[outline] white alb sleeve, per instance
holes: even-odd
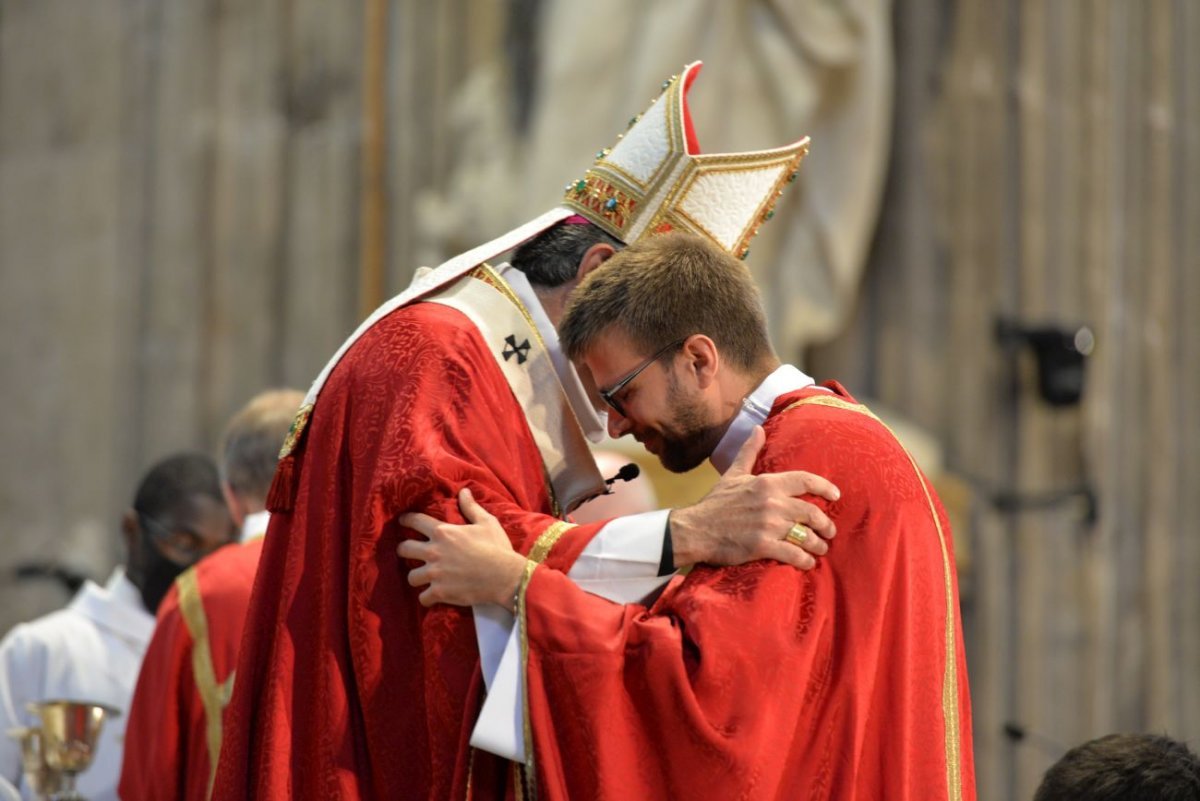
[[[672,576],[658,576],[669,509],[613,519],[597,532],[568,572],[568,576],[583,589],[618,603],[635,603],[661,588]],[[484,676],[489,690],[470,740],[471,745],[517,762],[524,762],[523,703],[519,664],[520,652],[517,628],[513,616],[495,606],[473,608]]]

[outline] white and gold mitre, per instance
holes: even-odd
[[[628,130],[611,149],[602,150],[583,178],[567,186],[563,204],[629,245],[647,235],[682,229],[704,236],[739,258],[747,257],[749,241],[757,234],[759,227],[773,216],[775,204],[785,185],[795,180],[800,162],[808,151],[808,137],[779,148],[755,152],[701,155],[687,107],[687,92],[703,65],[697,61],[663,83],[663,90],[646,111],[631,121]]]

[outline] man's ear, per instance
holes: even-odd
[[[716,380],[720,364],[720,355],[714,342],[707,336],[703,334],[694,334],[687,339],[683,346],[683,353],[687,360],[688,368],[694,373],[698,386],[702,389],[706,388]]]
[[[226,506],[235,525],[240,530],[244,522],[247,515],[247,510],[246,506],[234,491],[227,481],[222,480],[220,483],[222,493]]]
[[[600,266],[617,252],[610,244],[601,242],[590,247],[585,253],[577,269],[576,282],[580,281],[592,271]]]

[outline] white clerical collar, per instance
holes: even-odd
[[[506,263],[498,266],[496,270],[507,282],[531,316],[550,356],[557,375],[573,411],[584,433],[591,442],[600,442],[606,434],[606,415],[597,409],[590,398],[573,365],[561,349],[556,330],[544,310],[525,274]]]
[[[245,516],[243,522],[239,539],[239,543],[245,543],[256,538],[264,536],[266,533],[270,518],[270,512],[265,510]]]
[[[149,640],[155,624],[155,617],[145,609],[140,592],[126,576],[123,567],[116,567],[103,588],[91,581],[87,581],[70,603],[70,608],[101,626],[115,632],[126,640],[143,647]]]
[[[793,366],[784,364],[780,366],[769,375],[743,400],[741,408],[710,457],[710,462],[722,474],[730,467],[738,452],[755,427],[763,424],[775,402],[782,395],[815,385],[815,380]]]

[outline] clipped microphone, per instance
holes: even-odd
[[[628,463],[619,469],[616,475],[605,480],[605,486],[611,489],[611,485],[617,481],[624,481],[628,482],[637,478],[640,474],[640,467],[635,463]]]

